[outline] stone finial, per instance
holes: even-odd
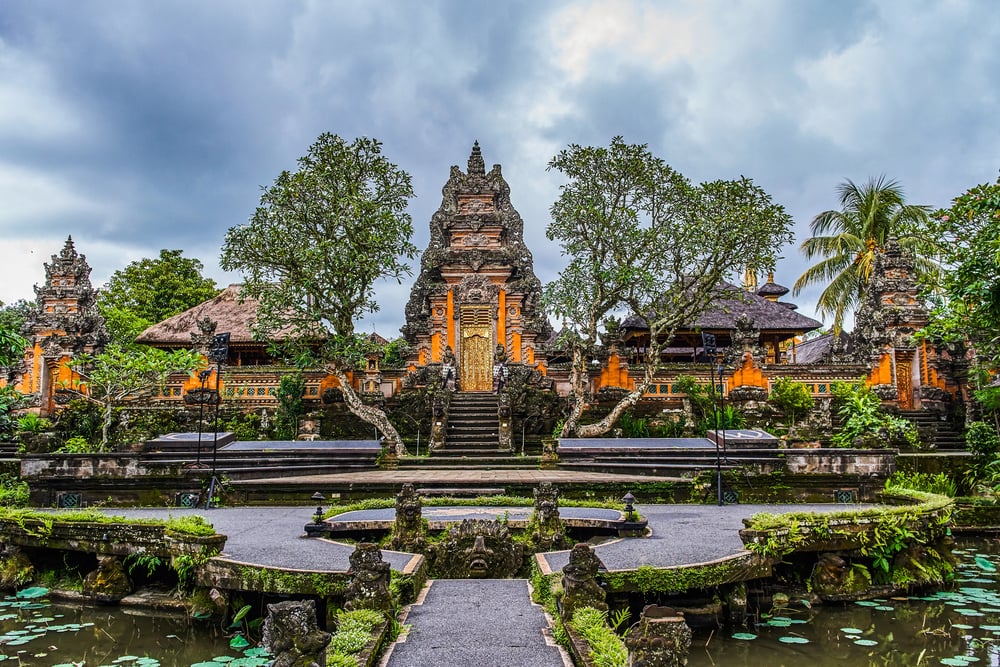
[[[631,629],[624,640],[629,651],[629,664],[642,665],[649,667],[682,667],[687,664],[692,635],[691,629],[687,625],[682,614],[668,607],[653,605],[647,605],[643,610],[639,623]]]
[[[303,600],[267,604],[268,614],[262,629],[262,642],[274,659],[270,664],[276,667],[289,667],[301,665],[326,665],[326,648],[331,640],[332,635],[321,630],[318,625],[314,600]]]
[[[70,234],[60,254],[62,259],[70,260],[75,259],[78,255],[75,249],[75,245]]]
[[[485,176],[485,163],[481,153],[478,141],[475,141],[468,162],[468,167],[467,174],[471,176],[474,175]]]
[[[608,609],[605,592],[595,579],[602,563],[588,543],[577,543],[571,551],[568,564],[563,567],[561,613],[563,620],[571,619],[576,610],[583,607],[591,607],[603,611]]]
[[[390,564],[382,559],[382,553],[377,544],[361,542],[349,558],[351,581],[347,588],[345,608],[349,610],[362,609],[370,609],[386,612],[392,609],[392,597],[388,587],[390,572]]]

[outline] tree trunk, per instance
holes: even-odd
[[[588,379],[586,371],[586,362],[582,350],[578,348],[574,350],[571,374],[571,384],[573,395],[573,402],[570,413],[567,417],[559,434],[563,438],[576,436],[577,425],[587,404],[586,395],[586,386]]]
[[[102,423],[102,432],[101,451],[104,452],[108,450],[109,436],[113,418],[113,405],[110,404],[102,405],[104,413]]]
[[[346,403],[351,412],[362,420],[378,429],[393,449],[397,456],[402,456],[408,453],[398,432],[389,420],[386,414],[378,407],[367,405],[363,402],[354,390],[349,381],[345,372],[338,368],[334,368],[333,373],[338,380]]]
[[[581,426],[577,429],[577,437],[599,437],[605,435],[614,425],[623,413],[635,405],[642,397],[652,382],[659,368],[659,364],[652,364],[647,361],[642,381],[628,394],[621,399],[604,418],[595,423]]]

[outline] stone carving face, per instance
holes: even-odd
[[[522,566],[522,545],[514,543],[506,526],[495,520],[465,519],[457,526],[450,529],[447,540],[434,546],[432,554],[434,563],[433,568],[435,575],[444,578],[507,578],[515,576]]]
[[[396,520],[409,524],[420,521],[422,509],[422,502],[411,483],[406,483],[397,497],[396,502]]]
[[[601,563],[599,558],[586,543],[579,543],[574,546],[570,553],[569,562],[563,569],[563,573],[566,578],[576,582],[582,582],[592,580],[596,577]]]

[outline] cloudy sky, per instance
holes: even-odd
[[[218,270],[218,253],[227,228],[247,221],[265,184],[294,162],[323,131],[380,138],[390,159],[413,175],[417,198],[410,204],[419,248],[426,247],[429,222],[452,164],[465,165],[473,141],[479,139],[487,165],[501,162],[542,282],[553,279],[565,261],[543,235],[561,178],[544,170],[548,159],[569,143],[606,145],[615,134],[649,148],[694,181],[750,176],[793,214],[800,243],[814,214],[837,206],[836,184],[884,174],[902,183],[910,202],[942,206],[973,184],[996,180],[1000,157],[1000,7],[994,0],[747,0],[634,2],[454,1],[343,2],[327,1],[109,1],[3,0],[0,4],[0,301],[33,298],[32,284],[44,282],[43,264],[72,235],[79,251],[87,255],[97,286],[129,262],[174,247],[205,262],[207,273],[223,284],[239,280]],[[381,311],[364,325],[394,336],[410,286],[380,288]],[[795,244],[784,249],[776,280],[790,287],[806,265]],[[796,298],[804,314],[812,314],[815,291]]]

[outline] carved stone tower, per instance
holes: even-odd
[[[430,221],[430,241],[421,258],[421,272],[412,289],[405,313],[404,337],[416,349],[410,363],[419,366],[441,361],[447,347],[451,347],[457,360],[460,389],[467,391],[485,391],[492,387],[490,368],[495,346],[503,346],[511,362],[544,367],[544,360],[538,348],[551,334],[551,328],[540,305],[541,284],[533,272],[532,255],[523,242],[523,221],[510,202],[510,189],[497,164],[487,174],[478,142],[473,145],[466,174],[454,165],[442,192],[442,204]]]
[[[107,334],[103,319],[96,308],[96,293],[90,282],[91,269],[86,261],[86,257],[77,253],[70,236],[59,254],[51,256],[51,262],[45,264],[46,282],[42,287],[35,285],[36,303],[32,313],[24,325],[23,330],[31,345],[26,354],[24,373],[18,387],[20,391],[36,396],[34,403],[44,415],[54,410],[54,391],[59,382],[70,379],[71,372],[64,364],[76,354],[99,352],[107,341]]]

